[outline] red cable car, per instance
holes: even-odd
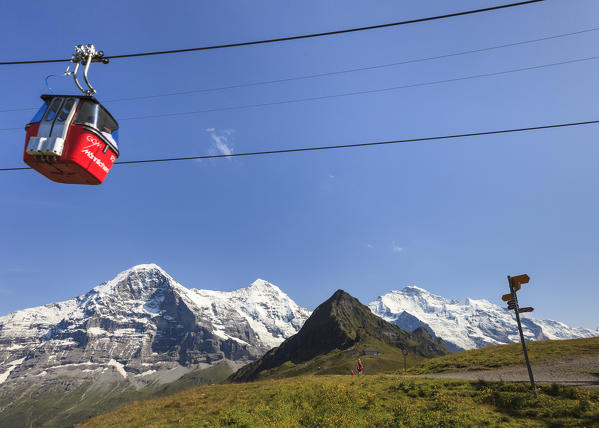
[[[93,44],[78,45],[71,59],[71,63],[64,74],[68,76],[72,75],[76,86],[86,95],[42,95],[43,105],[26,127],[26,136],[24,162],[32,168],[55,182],[74,184],[102,184],[119,154],[118,143],[118,123],[110,113],[92,96],[96,91],[91,85],[88,78],[88,71],[92,62],[108,63],[109,59],[104,57],[104,52],[96,50]],[[84,65],[83,75],[88,89],[83,88],[76,76],[80,65]],[[76,64],[73,71],[69,72],[71,64]]]
[[[107,175],[119,155],[118,142],[118,123],[106,109],[92,96],[70,95],[41,95],[44,104],[26,127],[26,138],[24,158],[25,163],[48,178],[56,182],[74,184],[101,184]]]

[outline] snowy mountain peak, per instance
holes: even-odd
[[[260,278],[258,278],[248,287],[251,288],[272,289],[279,291],[281,291],[277,286],[267,281]]]
[[[390,322],[394,323],[406,330],[411,331],[420,326],[424,327],[433,334],[444,339],[452,350],[469,349],[490,345],[510,343],[518,340],[519,336],[513,313],[486,300],[466,298],[464,303],[438,296],[418,287],[412,286],[393,291],[380,297],[368,305],[375,314]],[[572,328],[558,322],[549,320],[540,321],[529,317],[522,317],[525,334],[528,340],[559,339],[597,336],[597,331],[581,328]]]
[[[122,272],[115,277],[112,281],[117,281],[124,278],[129,278],[132,280],[137,280],[144,281],[148,279],[162,280],[166,280],[175,284],[178,284],[168,273],[159,266],[155,264],[152,263],[148,264],[140,264],[132,267]]]
[[[155,373],[156,379],[172,379],[171,370],[175,370],[178,376],[193,368],[204,367],[223,361],[238,365],[255,359],[297,332],[311,313],[300,307],[276,286],[262,279],[257,280],[250,286],[230,292],[189,289],[178,283],[156,264],[141,264],[119,273],[114,278],[95,287],[85,294],[66,301],[15,312],[0,318],[0,382],[26,382],[41,376],[46,380],[61,376],[77,367],[77,379],[94,379],[101,374],[115,372],[119,379],[136,379],[144,373]],[[24,358],[27,364],[11,364]]]
[[[399,314],[406,311],[412,315],[416,312],[435,313],[439,312],[444,313],[448,305],[453,305],[459,302],[451,300],[435,295],[426,290],[416,286],[408,286],[400,290],[394,290],[380,297],[369,305],[374,312],[373,306],[378,308],[376,314],[386,319],[382,314]]]
[[[277,346],[286,338],[296,333],[310,315],[310,311],[299,306],[277,286],[265,280],[257,279],[248,287],[229,292],[192,289],[194,303],[205,313],[218,314],[224,311],[233,311],[248,323],[259,336],[263,344],[269,347]]]
[[[246,288],[237,291],[246,290],[252,294],[257,294],[267,296],[276,296],[277,298],[280,296],[288,297],[280,288],[273,284],[265,280],[258,278]]]
[[[392,291],[392,293],[416,294],[431,294],[431,293],[424,289],[414,285],[412,286],[408,286],[404,287],[401,291],[394,290],[396,291]]]
[[[424,301],[432,303],[435,302],[438,304],[449,303],[455,303],[456,301],[451,300],[438,295],[436,295],[425,289],[421,288],[417,286],[407,286],[400,290],[393,290],[385,295],[383,296],[379,296],[379,299],[391,296],[394,296],[394,299],[399,299],[417,301]]]
[[[164,274],[168,275],[161,267],[156,264],[152,263],[148,263],[144,264],[141,264],[133,266],[130,268],[123,271],[123,273],[127,272],[142,271],[159,271]]]
[[[466,298],[463,305],[467,306],[480,308],[484,307],[491,308],[496,308],[497,306],[485,299],[476,299]]]
[[[136,299],[146,299],[160,288],[164,289],[169,288],[184,288],[179,284],[161,268],[155,264],[140,264],[119,273],[113,279],[103,283],[93,289],[85,296],[96,295],[101,298],[114,295]]]
[[[148,264],[142,264],[136,265],[117,274],[112,280],[108,281],[110,283],[117,283],[131,277],[141,279],[150,276],[162,276],[167,278],[172,279],[161,267],[155,264],[152,263]]]

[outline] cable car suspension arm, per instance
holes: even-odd
[[[80,90],[86,95],[90,96],[96,93],[96,91],[89,82],[88,75],[89,68],[92,62],[101,62],[105,64],[109,62],[109,58],[104,58],[104,51],[96,51],[94,44],[90,44],[86,45],[77,45],[75,52],[72,56],[71,61],[65,72],[66,77],[72,75],[75,83]],[[84,89],[78,80],[77,75],[80,65],[84,65],[84,70],[83,74],[86,85],[90,89]],[[70,68],[72,64],[76,64],[74,69],[71,73]]]

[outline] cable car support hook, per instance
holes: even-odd
[[[66,77],[72,75],[75,83],[80,90],[86,95],[90,96],[96,93],[96,90],[93,88],[88,79],[88,71],[92,62],[101,62],[105,64],[109,62],[109,58],[104,58],[104,51],[96,51],[94,44],[90,44],[86,45],[77,45],[75,52],[72,56],[71,61],[65,72]],[[80,65],[84,65],[84,70],[83,74],[86,85],[90,89],[84,89],[78,80],[77,75]],[[71,64],[75,64],[74,70],[70,71]]]

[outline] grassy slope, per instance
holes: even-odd
[[[357,358],[361,358],[365,374],[374,374],[395,373],[399,367],[404,367],[403,356],[400,349],[371,338],[366,338],[357,344],[345,350],[334,350],[325,355],[321,355],[309,361],[296,364],[289,361],[280,366],[260,373],[256,379],[275,379],[293,376],[310,375],[325,375],[334,374],[343,375],[348,374],[357,366]],[[406,363],[409,367],[422,361],[425,358],[414,354],[408,354]],[[376,349],[383,353],[378,356],[369,356],[361,355],[364,349]]]
[[[232,369],[226,364],[218,364],[203,370],[196,370],[185,375],[176,381],[162,386],[159,388],[155,394],[166,395],[174,393],[200,385],[208,385],[222,382],[230,375],[233,373]]]
[[[541,386],[538,399],[534,398],[526,385],[497,383],[492,384],[439,380],[409,379],[393,376],[332,376],[307,376],[247,383],[204,386],[166,397],[129,404],[113,412],[89,420],[83,427],[160,427],[164,426],[213,427],[233,426],[242,427],[298,427],[302,426],[339,427],[377,426],[382,427],[422,427],[505,426],[509,427],[554,426],[597,426],[599,422],[599,391],[569,387]]]
[[[456,369],[466,369],[470,370],[494,368],[524,363],[522,348],[520,343],[506,345],[490,346],[426,360],[419,365],[409,370],[411,374],[427,374]],[[526,343],[527,349],[532,363],[546,361],[560,358],[568,358],[595,355],[599,355],[599,337],[584,339],[560,340],[551,340]]]
[[[98,414],[109,411],[127,402],[170,394],[199,385],[217,383],[224,379],[233,372],[227,365],[223,364],[206,369],[189,373],[171,384],[156,386],[150,386],[140,390],[136,390],[130,385],[125,383],[115,384],[99,389],[90,388],[89,383],[69,391],[51,392],[28,391],[23,398],[14,403],[0,414],[0,426],[12,427],[25,426],[36,426],[59,427],[71,426]],[[3,407],[8,403],[0,403]]]

